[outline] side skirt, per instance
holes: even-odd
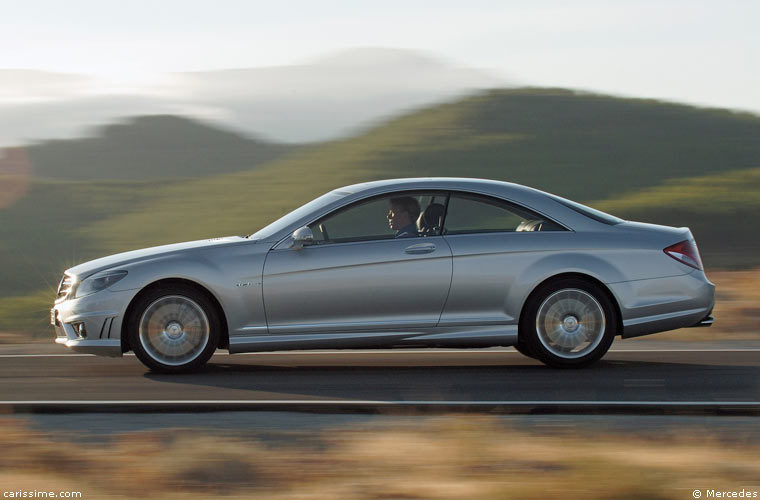
[[[392,347],[427,347],[478,348],[500,346],[511,346],[517,344],[518,332],[518,325],[499,325],[495,326],[451,327],[431,328],[420,331],[351,332],[334,334],[318,333],[243,336],[230,338],[229,353],[285,350],[387,348]]]

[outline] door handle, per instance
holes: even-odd
[[[422,243],[420,244],[416,244],[410,246],[405,249],[405,253],[410,254],[424,254],[433,252],[436,248],[435,244],[429,243]]]

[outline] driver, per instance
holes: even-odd
[[[419,236],[415,220],[419,217],[420,211],[420,206],[418,202],[414,197],[407,196],[395,197],[390,199],[390,209],[387,215],[390,228],[396,231],[395,238],[415,237]]]

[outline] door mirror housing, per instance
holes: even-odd
[[[292,235],[292,242],[290,246],[291,249],[300,250],[305,246],[310,245],[313,241],[313,234],[311,230],[308,226],[304,226],[294,231]]]

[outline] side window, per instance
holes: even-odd
[[[314,244],[323,244],[403,238],[413,238],[436,235],[440,235],[441,225],[447,195],[443,193],[427,192],[400,192],[389,195],[385,195],[358,202],[332,213],[313,223],[309,226],[314,236]]]
[[[483,196],[460,194],[452,194],[449,203],[445,221],[444,234],[454,234],[533,231],[565,231],[563,227],[529,210],[501,200]]]

